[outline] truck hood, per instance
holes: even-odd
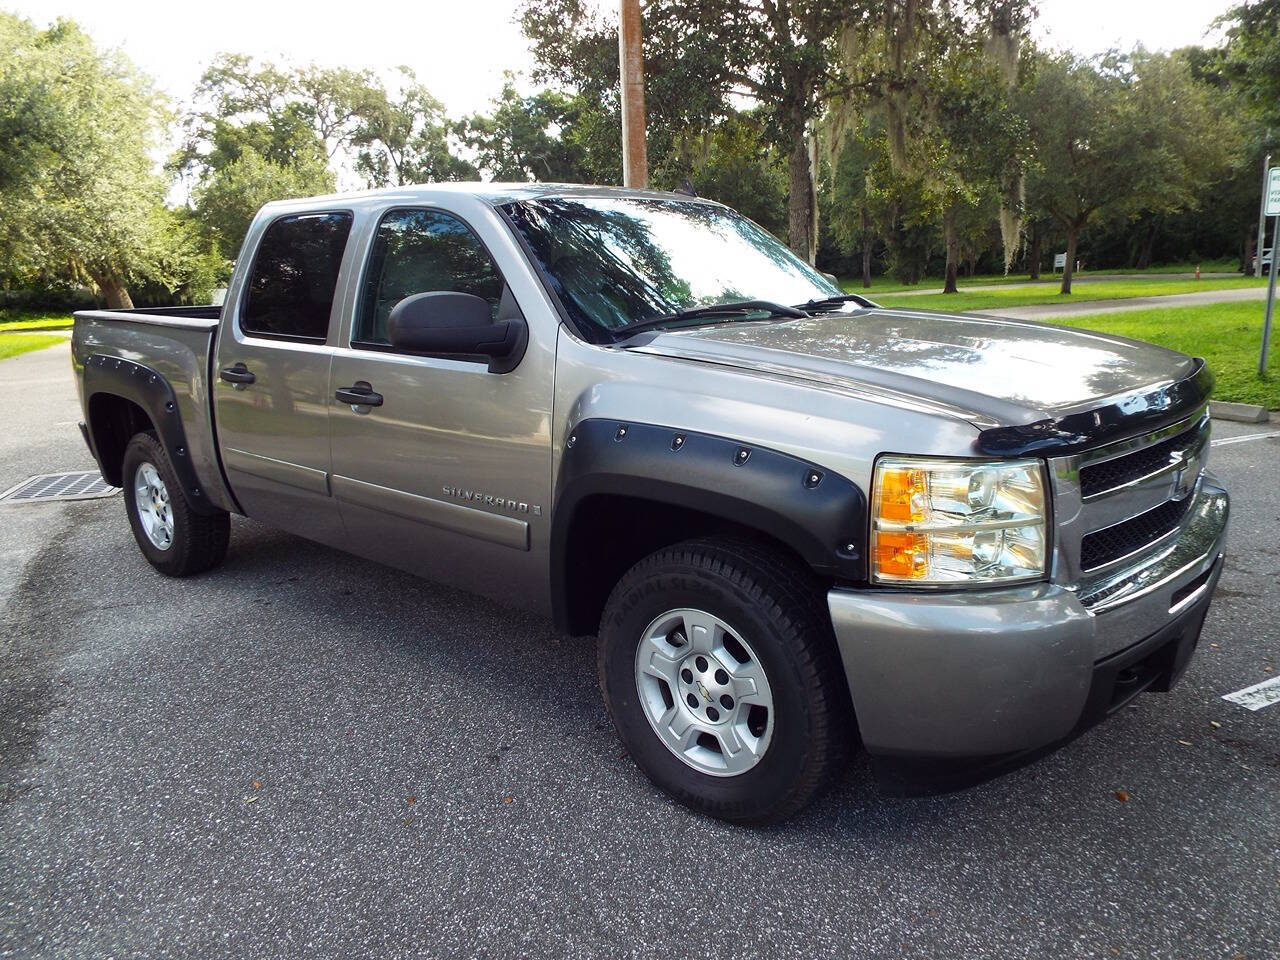
[[[1195,372],[1198,363],[1189,356],[1139,341],[1019,320],[894,310],[870,309],[822,314],[803,319],[728,323],[660,333],[634,349],[680,359],[714,363],[846,389],[860,389],[944,408],[983,426],[1025,424],[1072,414],[1183,379]]]

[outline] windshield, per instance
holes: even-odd
[[[841,293],[819,272],[798,258],[769,233],[729,209],[704,202],[633,197],[536,198],[503,207],[543,268],[565,308],[583,331],[601,340],[624,327],[696,307],[747,300],[765,300],[792,305]],[[703,317],[700,322],[723,322],[725,317]]]

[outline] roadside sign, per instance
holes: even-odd
[[[1265,375],[1267,363],[1277,283],[1277,261],[1280,261],[1280,226],[1280,166],[1269,168],[1264,197],[1265,216],[1272,218],[1272,241],[1268,288],[1258,369],[1260,375]],[[1259,264],[1265,251],[1259,249],[1256,256]],[[1260,238],[1263,231],[1260,227]]]

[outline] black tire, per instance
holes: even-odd
[[[230,516],[222,510],[212,516],[198,513],[191,508],[167,451],[153,432],[143,432],[134,436],[126,447],[122,468],[123,495],[131,529],[141,551],[154,568],[167,576],[184,577],[204,572],[220,564],[226,555],[230,533]],[[134,492],[138,468],[147,463],[154,466],[168,493],[173,525],[172,541],[163,550],[149,539],[140,519]]]
[[[813,801],[843,767],[857,736],[844,676],[820,585],[804,570],[781,553],[748,542],[712,539],[690,541],[660,550],[636,564],[619,581],[606,604],[599,633],[598,664],[602,693],[618,733],[633,758],[654,784],[684,804],[721,819],[756,827],[783,821]],[[703,773],[674,754],[657,735],[641,706],[636,677],[637,648],[647,627],[662,614],[684,607],[707,611],[744,635],[765,670],[774,703],[772,737],[755,766],[733,777]]]

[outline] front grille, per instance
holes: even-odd
[[[1129,454],[1101,462],[1083,466],[1080,471],[1081,496],[1089,497],[1111,490],[1153,473],[1171,464],[1174,454],[1193,445],[1202,429],[1200,424],[1179,434]]]
[[[1180,500],[1172,500],[1120,523],[1085,535],[1081,541],[1081,569],[1087,571],[1103,566],[1137,551],[1176,530],[1195,498],[1188,496]]]

